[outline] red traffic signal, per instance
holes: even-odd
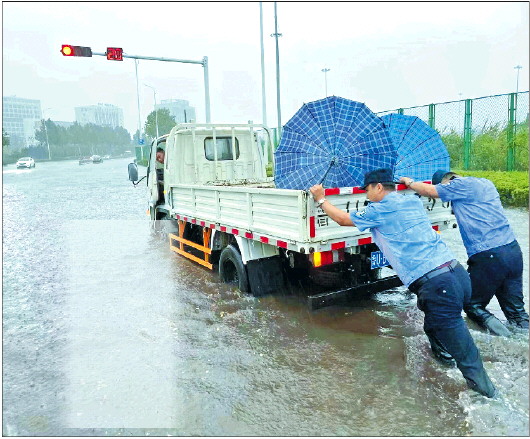
[[[110,60],[123,61],[123,50],[122,48],[108,47],[106,52],[107,60]]]
[[[86,47],[69,45],[62,45],[61,52],[63,56],[75,56],[88,57],[92,57],[92,52],[90,47]]]

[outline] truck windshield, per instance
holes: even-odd
[[[215,147],[217,151],[217,161],[226,160],[233,160],[232,147],[232,137],[217,137]],[[205,141],[205,147],[204,145],[206,159],[210,161],[214,161],[215,157],[214,144],[213,137],[206,137],[204,143]],[[235,138],[235,145],[236,159],[238,159],[240,154],[239,147],[239,143],[237,138]]]

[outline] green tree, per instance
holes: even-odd
[[[151,112],[147,117],[145,125],[145,133],[153,140],[156,136],[157,131],[156,128],[156,121],[158,124],[158,132],[159,136],[170,133],[169,132],[176,124],[174,116],[171,116],[168,109],[163,108],[156,111]]]
[[[506,170],[507,164],[508,142],[508,127],[497,124],[477,132],[473,134],[472,138],[470,164],[470,170],[495,171],[502,171]],[[520,171],[527,171],[529,163],[528,134],[529,132],[528,121],[517,124],[515,128],[515,170]],[[453,132],[441,136],[443,141],[446,146],[451,158],[451,168],[456,169],[464,169],[464,141],[461,135],[453,131]]]
[[[40,126],[35,132],[35,139],[38,141],[41,146],[46,146],[47,144],[46,131],[45,124],[45,120],[41,120],[41,122]]]
[[[9,134],[2,128],[2,148],[9,146],[10,142]]]
[[[136,131],[133,136],[132,141],[133,145],[139,145],[140,134],[138,129]]]

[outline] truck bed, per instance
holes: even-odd
[[[315,251],[324,251],[350,248],[371,242],[371,234],[369,230],[361,232],[355,227],[341,227],[327,216],[322,209],[316,207],[313,199],[307,191],[274,188],[272,181],[224,185],[196,185],[178,184],[169,186],[170,213],[171,217],[203,225],[272,244],[282,243],[282,247],[301,252],[308,251],[310,247]],[[326,196],[336,207],[350,212],[364,209],[367,194],[357,188],[326,189]],[[439,200],[432,200],[422,197],[434,228],[440,231],[455,222],[449,205],[445,205]],[[398,190],[411,191],[402,185],[398,185]]]

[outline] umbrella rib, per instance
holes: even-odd
[[[433,134],[428,138],[423,140],[419,143],[412,149],[410,150],[406,156],[402,156],[404,157],[408,157],[411,153],[415,151],[426,142],[431,139],[435,138],[437,133]],[[443,140],[442,143],[443,145]]]
[[[400,145],[403,144],[403,141],[409,132],[412,128],[412,127],[419,119],[416,115],[415,117],[414,115],[415,119],[412,124],[411,123],[402,137],[402,139],[400,143]],[[397,149],[397,146],[396,147]]]
[[[324,153],[331,154],[331,152],[321,147],[321,144],[316,143],[309,137],[306,134],[300,133],[290,128],[289,129],[290,131],[304,138],[305,139],[313,146]],[[283,152],[280,149],[279,153]],[[289,152],[291,151],[286,151]],[[315,155],[317,154],[312,154]]]

